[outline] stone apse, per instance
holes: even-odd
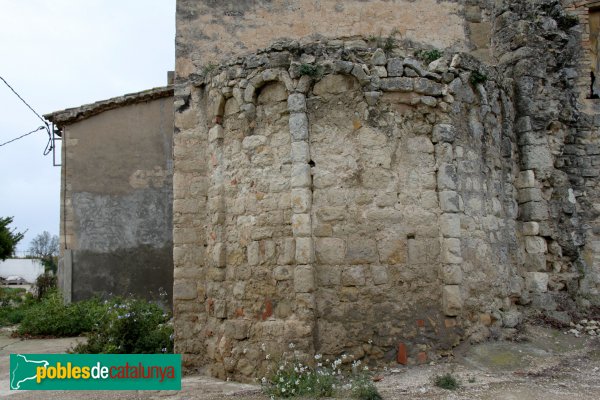
[[[204,369],[216,377],[247,380],[268,369],[265,353],[282,355],[292,342],[300,357],[347,355],[370,362],[422,363],[449,353],[462,339],[478,340],[511,335],[527,313],[542,312],[552,319],[567,320],[573,311],[597,302],[598,278],[594,234],[597,175],[593,170],[598,147],[592,115],[576,103],[583,84],[576,72],[585,67],[573,56],[580,47],[582,21],[572,20],[559,2],[533,1],[547,20],[529,22],[527,11],[509,2],[488,6],[474,2],[442,2],[433,12],[427,2],[390,1],[303,2],[295,8],[284,2],[178,2],[177,75],[175,99],[173,238],[176,351],[183,354],[185,367]],[[322,33],[311,20],[322,18],[356,23],[323,24]],[[447,36],[438,37],[440,20],[449,25]],[[565,48],[574,52],[567,57],[547,49]],[[408,18],[423,11],[428,21]],[[256,21],[274,21],[267,30]],[[526,24],[530,36],[518,36]]]

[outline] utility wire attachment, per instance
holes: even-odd
[[[41,130],[45,130],[46,128],[45,126],[41,126],[36,129],[32,131],[20,136],[3,143],[0,144],[0,148],[1,147],[30,135]]]
[[[28,107],[44,124],[47,131],[50,136],[50,132],[49,125],[32,107],[19,95],[5,79],[1,76],[0,75],[0,80],[2,80],[7,87]]]

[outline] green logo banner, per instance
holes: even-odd
[[[181,390],[181,355],[167,354],[10,354],[10,390]]]

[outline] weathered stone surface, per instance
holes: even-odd
[[[413,90],[414,86],[413,79],[404,77],[389,77],[387,78],[382,78],[380,84],[381,90],[388,91],[396,91],[409,92]],[[392,76],[389,73],[388,71],[388,76]]]
[[[378,285],[380,285],[387,284],[389,280],[387,270],[387,266],[383,265],[371,265],[371,274],[373,282],[373,284]]]
[[[539,234],[539,224],[538,222],[530,221],[531,222],[527,222],[523,223],[522,235],[526,236],[535,236]]]
[[[535,293],[543,293],[547,292],[548,282],[549,278],[547,273],[539,272],[528,272],[526,275],[526,285],[528,290]]]
[[[526,253],[524,260],[524,266],[527,271],[533,272],[537,272],[546,271],[546,255],[543,253]]]
[[[377,246],[381,262],[392,265],[397,264],[402,264],[406,262],[407,258],[407,243],[405,239],[401,238],[393,237],[389,237],[381,240],[377,242]]]
[[[386,64],[387,60],[385,53],[382,49],[378,48],[373,54],[371,58],[371,64],[377,66],[381,66]]]
[[[457,186],[457,180],[456,169],[454,165],[450,164],[443,164],[439,166],[437,174],[437,184],[438,190],[456,190]]]
[[[310,160],[310,154],[309,145],[307,141],[297,141],[291,143],[291,158],[294,163],[305,163],[307,164]]]
[[[454,238],[445,238],[442,243],[441,258],[442,263],[454,264],[458,264],[462,263],[461,248],[460,239]]]
[[[426,78],[416,78],[414,81],[414,88],[415,92],[426,95],[431,96],[441,96],[443,92],[443,85]]]
[[[379,262],[376,243],[374,240],[361,237],[352,237],[347,240],[346,247],[345,261],[350,264],[366,264]]]
[[[543,201],[541,190],[537,188],[525,188],[520,190],[519,189],[517,199],[520,204],[532,201]]]
[[[321,264],[330,264],[334,265],[343,263],[345,258],[345,240],[338,238],[318,238],[315,242],[315,251],[317,262]]]
[[[519,213],[523,221],[543,221],[548,219],[548,208],[544,202],[529,202],[523,204],[519,206]]]
[[[174,298],[180,300],[192,300],[197,298],[198,294],[197,286],[194,281],[189,280],[187,281],[176,281],[174,284]]]
[[[305,213],[310,211],[312,203],[312,193],[310,189],[304,188],[295,188],[297,189],[292,189],[291,196],[290,195],[292,210],[296,213]]]
[[[292,229],[294,236],[311,236],[311,218],[309,214],[294,214],[292,217]]]
[[[294,289],[296,293],[309,293],[315,291],[315,277],[314,268],[309,265],[299,265],[294,268]]]
[[[456,316],[460,314],[463,305],[463,301],[459,285],[445,285],[443,288],[442,299],[444,315],[449,316]]]
[[[455,191],[440,191],[439,194],[439,200],[441,209],[445,212],[452,213],[460,212],[462,208],[460,197]]]
[[[397,58],[392,58],[388,60],[387,67],[388,76],[391,77],[401,77],[403,74],[403,59]]]
[[[295,244],[296,250],[296,262],[300,264],[308,264],[313,262],[313,257],[314,251],[313,242],[312,238],[308,237],[298,237]]]
[[[293,140],[296,141],[307,140],[309,135],[308,130],[308,121],[307,117],[305,113],[291,113],[289,120],[289,129]]]
[[[524,171],[520,171],[516,181],[515,183],[515,187],[519,189],[526,188],[534,188],[535,186],[535,175],[533,170],[526,170]]]
[[[300,93],[294,93],[289,95],[288,100],[288,110],[292,113],[301,113],[306,111],[306,99],[304,94]]]
[[[363,286],[366,284],[366,280],[365,276],[364,267],[359,265],[354,265],[356,266],[351,266],[343,268],[341,278],[341,282],[342,286]]]
[[[343,93],[355,89],[357,85],[355,79],[346,75],[332,74],[334,75],[327,75],[315,84],[313,89],[313,93],[318,96],[322,96],[333,95]]]
[[[543,253],[547,252],[547,245],[545,239],[541,237],[537,236],[526,236],[525,239],[525,248],[528,253],[536,254]]]
[[[309,187],[311,184],[311,172],[309,164],[294,164],[292,168],[291,184],[292,188],[298,188]]]
[[[447,124],[439,124],[434,126],[433,130],[432,141],[434,143],[442,142],[446,142],[450,143],[454,142],[456,135],[456,131],[453,125]]]
[[[460,218],[460,214],[450,213],[445,213],[440,216],[439,222],[440,226],[440,231],[444,237],[453,238],[460,238],[461,234]]]
[[[209,131],[209,141],[213,142],[219,139],[223,139],[224,137],[224,130],[222,126],[218,124],[215,124]]]
[[[291,279],[293,275],[292,272],[295,268],[292,266],[287,265],[283,265],[281,266],[277,266],[273,271],[273,278],[278,281],[287,280]]]
[[[443,282],[448,285],[458,285],[462,284],[463,278],[463,273],[460,264],[443,264],[442,269],[441,278]]]

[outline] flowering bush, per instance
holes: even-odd
[[[170,313],[166,313],[159,305],[144,300],[132,298],[115,298],[104,302],[104,313],[94,326],[87,343],[76,346],[73,351],[79,353],[121,353],[125,354],[146,353],[173,353],[173,329],[169,321],[171,317]]]
[[[333,361],[322,359],[322,355],[318,354],[314,356],[314,366],[307,365],[299,360],[295,351],[292,361],[283,360],[275,365],[274,370],[269,377],[264,377],[260,380],[266,394],[271,395],[271,399],[307,396],[313,398],[331,397],[339,390],[351,390],[353,397],[363,400],[377,400],[381,398],[371,380],[370,374],[367,367],[360,368],[361,360],[352,362],[352,372],[343,371],[341,365],[346,355]],[[270,355],[266,354],[265,359],[270,360]],[[290,349],[294,350],[294,345],[290,343]],[[262,349],[265,349],[263,344]]]

